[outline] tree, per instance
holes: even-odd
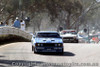
[[[96,17],[97,9],[99,8],[99,6],[100,2],[99,4],[96,0],[87,0],[89,1],[86,0],[82,1],[83,3],[82,2],[83,6],[83,12],[80,19],[79,19],[81,23],[77,25],[80,26],[82,25],[87,26],[89,24],[90,26],[95,23],[94,22],[94,21],[93,20],[97,20],[93,18],[97,18]],[[90,21],[91,20],[93,21],[89,22],[87,21]],[[92,22],[93,22],[94,23],[90,23]],[[84,6],[84,4],[85,4],[85,5]],[[95,16],[95,17],[94,17],[94,16]]]
[[[56,23],[58,24],[58,26],[62,25],[65,27],[63,28],[69,29],[73,28],[76,29],[78,24],[78,26],[84,23],[80,22],[85,19],[83,18],[82,17],[80,21],[80,17],[84,11],[91,3],[88,1],[92,1],[91,0],[87,1],[88,0],[7,0],[9,1],[5,0],[0,1],[4,4],[6,4],[4,11],[7,15],[6,20],[7,22],[9,19],[13,19],[14,20],[16,16],[18,16],[22,15],[21,12],[21,11],[23,12],[24,10],[25,14],[24,16],[26,16],[24,17],[28,16],[33,19],[37,17],[34,17],[37,15],[35,14],[40,14],[44,12],[47,12],[49,17],[50,17],[51,21],[51,24]],[[57,20],[60,22],[56,22],[56,18]],[[41,22],[39,22],[40,24],[41,26]],[[90,9],[92,10],[95,8]],[[1,10],[3,8],[2,6]],[[40,19],[37,20],[40,21]],[[95,0],[92,0],[93,1]],[[41,19],[42,21],[42,18]],[[33,20],[32,21],[33,23]]]

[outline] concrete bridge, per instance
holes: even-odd
[[[14,35],[21,36],[21,37],[31,40],[32,35],[27,32],[14,27],[7,26],[3,26],[1,27],[0,28],[0,35],[11,35],[9,34]]]

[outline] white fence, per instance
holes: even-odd
[[[32,36],[32,35],[27,32],[13,27],[7,27],[9,26],[6,27],[5,25],[4,27],[0,27],[0,35],[10,35],[8,34],[17,35],[23,37],[27,39],[31,40]]]

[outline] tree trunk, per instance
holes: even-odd
[[[70,15],[72,14],[68,13],[67,20],[66,21],[66,25],[67,27],[65,28],[70,29]]]
[[[9,15],[6,19],[5,21],[8,26],[8,22],[10,18],[11,19],[12,17],[12,22],[11,22],[13,25],[14,21],[14,17],[16,17],[16,11],[15,11],[10,14]],[[12,16],[13,14],[13,17]]]

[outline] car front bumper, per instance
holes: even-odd
[[[77,42],[79,40],[77,39],[63,39],[63,42]]]
[[[60,52],[63,52],[63,47],[35,47],[35,52],[58,52],[56,53]]]

